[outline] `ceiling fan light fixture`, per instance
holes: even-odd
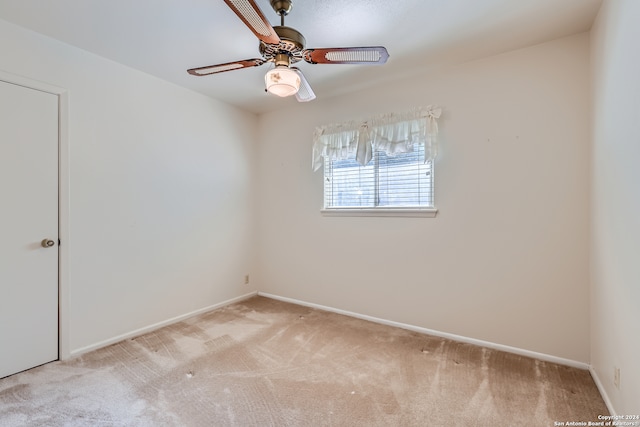
[[[294,95],[298,92],[301,82],[299,75],[293,70],[285,66],[277,66],[277,67],[268,71],[265,75],[265,82],[267,91],[280,97],[286,97]]]
[[[375,46],[320,48],[305,48],[306,42],[304,36],[293,28],[285,26],[284,18],[291,10],[293,0],[270,0],[271,7],[281,18],[280,26],[273,27],[266,18],[257,3],[267,0],[223,0],[226,4],[260,40],[259,49],[261,57],[189,69],[188,73],[195,76],[202,76],[258,66],[271,62],[276,66],[265,74],[265,90],[279,97],[295,96],[299,102],[308,102],[316,98],[315,94],[301,70],[291,65],[303,60],[310,64],[384,64],[390,56],[384,46]]]

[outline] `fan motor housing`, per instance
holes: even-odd
[[[274,30],[280,38],[280,44],[270,44],[260,41],[259,49],[262,56],[268,61],[274,61],[277,54],[286,54],[290,56],[292,64],[301,60],[301,53],[304,49],[306,41],[303,35],[293,28],[285,26],[273,26]]]

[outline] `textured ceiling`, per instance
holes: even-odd
[[[602,0],[341,0],[294,0],[293,9],[284,23],[304,33],[308,47],[335,47],[385,45],[390,53],[389,63],[381,66],[298,64],[320,99],[375,85],[390,79],[396,79],[439,65],[464,61],[502,52],[589,30]],[[281,99],[265,93],[263,76],[271,64],[203,77],[188,76],[186,69],[201,66],[259,57],[257,38],[221,0],[0,0],[0,18],[247,110],[258,113],[293,105],[294,98]],[[271,8],[268,0],[255,0],[273,25],[279,25],[279,18]]]

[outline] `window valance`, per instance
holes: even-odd
[[[424,162],[435,158],[437,151],[437,141],[438,127],[437,120],[441,114],[441,107],[428,106],[403,113],[389,113],[363,121],[352,121],[319,127],[315,129],[312,161],[313,171],[317,170],[323,165],[323,158],[338,160],[346,159],[354,155],[357,162],[364,166],[372,159],[374,151],[380,150],[390,155],[397,153],[412,151],[415,143],[424,144]]]

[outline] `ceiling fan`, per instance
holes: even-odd
[[[292,9],[292,0],[270,0],[271,6],[281,19],[281,25],[272,27],[264,16],[254,0],[223,0],[260,40],[259,51],[262,57],[189,69],[188,74],[202,76],[240,69],[259,66],[267,62],[273,62],[276,66],[265,74],[266,91],[282,97],[290,96],[295,94],[298,101],[307,102],[317,98],[300,69],[291,65],[303,60],[312,64],[384,64],[390,56],[384,46],[305,49],[305,37],[296,30],[284,25],[284,18]]]

